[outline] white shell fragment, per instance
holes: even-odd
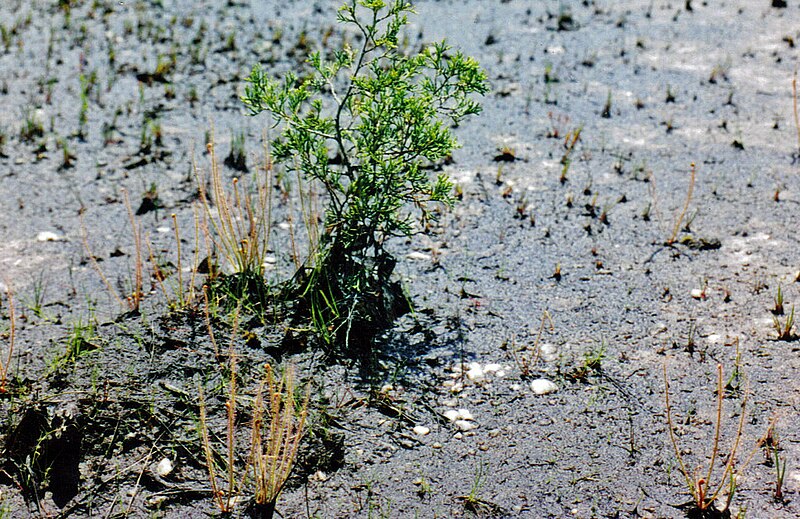
[[[547,394],[552,393],[558,390],[558,386],[550,380],[544,379],[537,379],[531,382],[531,388],[535,394],[539,395],[543,395]]]
[[[427,427],[423,426],[416,426],[412,429],[415,434],[416,434],[420,436],[424,436],[429,434],[431,430]]]
[[[156,472],[159,476],[164,477],[170,474],[173,470],[174,466],[170,459],[165,457],[158,464],[156,468]]]
[[[410,253],[406,255],[406,258],[412,260],[429,261],[433,258],[430,255],[415,251]]]
[[[462,432],[466,432],[474,429],[478,427],[478,424],[467,420],[456,420],[455,423],[456,427]]]
[[[469,368],[466,374],[467,378],[473,381],[479,381],[485,378],[484,370],[479,363],[473,362],[475,363],[470,363]]]
[[[444,416],[451,422],[462,421],[471,421],[475,419],[472,414],[469,410],[461,408],[457,410],[453,409],[449,409],[444,412]]]
[[[704,297],[704,291],[700,289],[692,289],[691,292],[691,296],[695,299],[703,299]]]
[[[63,241],[64,237],[54,232],[48,231],[42,231],[37,234],[36,240],[40,242]]]

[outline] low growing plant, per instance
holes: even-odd
[[[441,162],[459,145],[449,128],[468,116],[480,113],[480,106],[470,96],[487,92],[486,76],[475,60],[453,51],[445,42],[432,43],[417,54],[405,54],[398,48],[398,36],[413,9],[407,0],[350,0],[339,9],[338,20],[355,28],[360,37],[360,49],[351,48],[348,43],[325,58],[319,51],[310,54],[302,79],[290,72],[280,81],[270,78],[258,64],[253,70],[242,100],[254,115],[268,111],[280,135],[271,142],[275,161],[322,187],[327,199],[324,227],[317,252],[302,265],[285,291],[288,298],[299,300],[298,310],[313,321],[314,327],[328,345],[341,338],[347,347],[355,334],[366,346],[382,325],[407,308],[398,285],[390,282],[396,261],[384,247],[389,238],[416,233],[415,218],[432,219],[431,204],[452,204],[452,184],[445,173],[432,180],[426,166]],[[351,334],[355,326],[361,333]]]
[[[705,518],[730,517],[728,510],[737,489],[737,476],[749,462],[753,455],[750,455],[740,468],[736,466],[736,460],[740,445],[746,416],[747,390],[743,393],[738,424],[730,450],[718,483],[713,483],[714,470],[718,455],[723,418],[722,414],[724,397],[723,371],[721,363],[717,365],[717,404],[714,437],[711,446],[711,457],[708,463],[708,469],[705,473],[701,465],[690,471],[685,462],[675,434],[670,396],[670,387],[666,362],[664,368],[665,394],[665,407],[669,437],[677,459],[680,472],[684,476],[687,488],[692,498],[689,502],[682,506],[688,509],[688,517]],[[721,509],[717,507],[717,499],[724,490],[728,491]]]

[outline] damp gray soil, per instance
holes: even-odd
[[[667,431],[664,366],[670,379],[674,432],[689,476],[705,474],[715,442],[717,366],[722,365],[725,398],[712,486],[735,453],[736,481],[731,517],[791,518],[800,516],[800,351],[792,330],[780,341],[775,326],[785,327],[799,294],[800,145],[793,108],[792,77],[799,64],[800,4],[776,1],[418,1],[402,42],[410,49],[444,38],[485,66],[491,85],[481,113],[455,130],[462,146],[444,168],[458,184],[460,201],[431,230],[390,245],[399,260],[396,272],[415,308],[381,338],[373,356],[333,361],[315,347],[286,349],[284,326],[242,322],[231,340],[230,324],[212,319],[216,349],[201,304],[170,312],[174,294],[149,278],[154,261],[171,273],[167,286],[175,287],[178,265],[192,277],[198,172],[210,170],[206,143],[214,140],[220,164],[229,155],[233,137],[244,136],[247,172],[222,164],[224,177],[252,177],[261,165],[268,116],[249,117],[239,98],[252,65],[262,63],[271,75],[301,69],[308,51],[345,40],[332,2],[143,0],[58,2],[6,0],[0,6],[0,278],[14,294],[16,343],[7,392],[0,396],[0,517],[204,517],[216,515],[199,429],[199,387],[205,388],[212,443],[224,453],[227,351],[235,351],[241,383],[239,430],[245,430],[261,364],[296,364],[299,378],[312,386],[310,425],[294,475],[277,504],[280,517],[547,517],[684,518],[689,491]],[[275,205],[270,280],[286,279],[292,268],[292,226],[299,228],[296,180],[285,178]],[[152,245],[144,260],[152,289],[138,314],[125,312],[98,273],[120,294],[130,289],[137,256],[125,195]],[[782,499],[775,499],[776,466],[762,440],[772,423],[774,450],[787,466]],[[1,356],[7,351],[10,307],[3,296]],[[173,213],[182,236],[182,263],[176,257]],[[248,453],[243,435],[237,453],[240,468]],[[684,212],[693,163],[696,179]],[[536,394],[543,378],[554,392]],[[246,515],[246,494],[235,515]]]

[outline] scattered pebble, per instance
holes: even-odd
[[[431,446],[432,448],[436,449],[440,449],[444,446],[442,444],[438,442],[434,442]]]
[[[455,423],[456,426],[460,431],[465,432],[472,430],[479,426],[474,422],[466,420],[456,420]]]
[[[162,226],[158,227],[156,229],[157,232],[163,234],[169,233],[173,230],[170,227]]]
[[[542,343],[539,349],[540,353],[540,357],[544,360],[548,362],[554,361],[558,359],[558,347],[551,343]]]
[[[279,228],[283,230],[289,230],[290,228],[290,224],[287,222],[280,222],[278,225]]]
[[[412,429],[415,434],[416,434],[420,436],[424,436],[429,434],[431,430],[427,427],[423,426],[416,426]]]
[[[457,410],[453,409],[450,409],[444,412],[444,415],[449,421],[454,422],[461,420],[468,421],[473,421],[474,419],[473,415],[469,410],[461,408]]]
[[[485,377],[485,373],[483,367],[478,363],[474,362],[469,364],[469,368],[466,375],[469,380],[476,381],[482,381]]]
[[[406,255],[406,258],[412,260],[429,261],[433,258],[430,255],[415,251],[410,253]]]
[[[691,292],[691,296],[695,299],[704,299],[705,297],[704,291],[701,289],[692,289]]]
[[[547,394],[552,393],[558,390],[558,386],[550,380],[544,379],[538,379],[531,382],[531,388],[535,394],[539,395],[543,395]]]
[[[173,470],[174,466],[170,459],[165,457],[158,464],[156,468],[156,472],[159,476],[164,477],[168,476]]]
[[[36,239],[40,242],[64,241],[64,237],[56,233],[49,231],[43,231],[38,233]]]

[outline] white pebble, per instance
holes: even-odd
[[[696,299],[703,299],[704,297],[704,291],[700,289],[692,289],[691,292],[691,297],[695,298]]]
[[[61,241],[65,239],[56,233],[49,231],[43,231],[38,233],[36,239],[40,242]]]
[[[474,381],[482,381],[485,377],[483,368],[477,363],[473,363],[470,367],[466,374],[468,379]]]
[[[159,227],[157,227],[156,230],[158,233],[165,234],[170,232],[173,230],[169,227],[163,226]]]
[[[287,222],[280,222],[278,225],[279,228],[283,230],[289,230],[290,226],[291,225]]]
[[[444,416],[450,421],[452,422],[460,420],[469,421],[475,420],[472,414],[469,410],[461,408],[457,410],[453,409],[449,409],[444,412]]]
[[[549,343],[543,343],[539,349],[541,358],[546,361],[550,362],[554,361],[558,359],[558,348],[556,345]]]
[[[424,436],[429,434],[431,430],[427,427],[423,426],[416,426],[412,429],[415,434],[416,434],[420,436]]]
[[[464,420],[458,420],[454,422],[456,426],[460,431],[465,432],[472,430],[478,427],[478,424],[470,421]]]
[[[432,259],[430,255],[415,251],[408,254],[406,256],[407,259],[424,261],[428,261]]]
[[[444,415],[449,421],[453,422],[460,418],[460,412],[454,409],[450,409],[446,411],[445,410]]]
[[[483,371],[488,374],[492,373],[496,373],[502,370],[503,369],[501,365],[497,363],[488,363],[490,364],[486,364],[483,368]]]
[[[157,464],[156,471],[159,476],[165,477],[171,473],[173,469],[173,464],[170,459],[165,457]]]
[[[458,410],[458,414],[460,419],[469,421],[474,420],[474,418],[472,414],[469,410],[462,408]]]
[[[552,393],[558,390],[558,386],[551,381],[546,379],[538,379],[531,382],[531,388],[536,395],[542,395]]]

